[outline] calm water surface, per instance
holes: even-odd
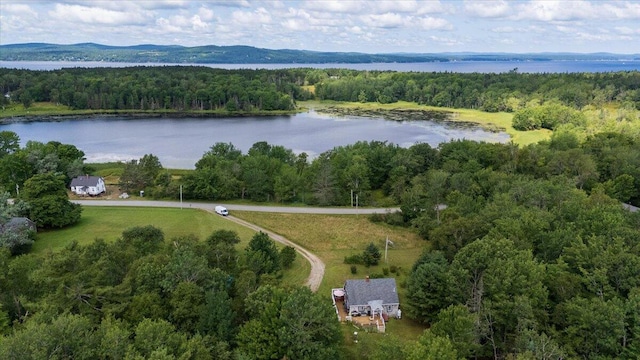
[[[635,59],[627,60],[595,60],[513,61],[459,61],[415,63],[376,63],[354,64],[175,64],[153,63],[92,62],[38,61],[0,61],[0,68],[13,68],[33,70],[54,70],[64,68],[84,67],[88,68],[103,67],[160,66],[176,65],[185,66],[202,66],[225,69],[273,69],[296,68],[345,68],[354,70],[416,72],[501,73],[510,71],[517,68],[518,72],[529,73],[564,73],[587,72],[607,72],[640,70],[640,60]]]
[[[212,145],[218,142],[232,143],[244,153],[256,142],[265,141],[273,145],[281,145],[298,153],[305,152],[313,157],[334,147],[352,144],[358,141],[387,141],[406,148],[416,143],[427,143],[433,146],[455,139],[465,139],[492,142],[509,142],[509,136],[505,133],[492,133],[477,128],[459,127],[428,121],[391,121],[378,118],[344,117],[333,117],[309,112],[290,116],[200,119],[188,118],[173,119],[169,118],[130,119],[108,118],[97,118],[49,122],[14,123],[0,126],[0,131],[13,131],[19,135],[23,147],[27,141],[49,142],[54,141],[74,145],[86,153],[87,162],[125,161],[138,158],[150,153],[158,156],[163,166],[170,168],[194,168],[195,164]]]

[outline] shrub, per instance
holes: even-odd
[[[362,254],[356,254],[349,256],[345,257],[344,262],[346,264],[364,264]]]
[[[297,255],[296,252],[295,248],[294,248],[290,246],[285,246],[280,252],[280,258],[282,267],[286,269],[289,269],[295,260]]]
[[[351,265],[350,270],[351,270],[351,274],[357,274],[357,269],[356,265]]]
[[[381,253],[377,246],[372,242],[367,247],[363,253],[362,258],[364,265],[368,267],[378,265],[379,261],[381,258]]]

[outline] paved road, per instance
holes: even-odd
[[[230,215],[224,218],[257,231],[261,231],[268,234],[272,239],[285,245],[294,247],[298,252],[302,256],[310,262],[311,266],[311,271],[306,283],[313,292],[317,291],[323,278],[325,269],[325,265],[321,259],[306,249],[277,234],[243,220]],[[330,214],[362,214],[383,213],[398,210],[393,208],[388,209],[382,208],[361,208],[357,209],[347,208],[321,208],[299,207],[277,207],[245,205],[224,205],[230,212],[235,211],[249,211],[291,213]],[[191,208],[202,209],[214,213],[215,206],[220,204],[160,201],[113,200],[77,200],[73,202],[86,206],[122,206],[145,207],[158,207]]]
[[[246,211],[265,212],[286,213],[325,214],[367,214],[392,212],[398,210],[398,208],[341,208],[319,207],[297,207],[275,206],[243,205],[229,205],[218,203],[185,202],[181,203],[176,201],[157,201],[135,200],[99,200],[75,200],[73,202],[89,206],[129,206],[155,207],[172,207],[197,208],[212,211],[214,211],[215,206],[220,205],[225,206],[230,212],[235,211]]]

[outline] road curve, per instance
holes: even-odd
[[[261,231],[269,235],[274,240],[288,246],[294,247],[299,254],[309,261],[311,265],[311,269],[309,277],[308,277],[305,285],[309,287],[315,293],[318,289],[324,276],[325,266],[323,261],[317,256],[301,246],[290,241],[282,236],[255,225],[238,218],[231,216],[227,216],[228,219],[241,225],[252,229],[256,231]]]
[[[230,215],[226,219],[256,231],[261,231],[269,235],[273,240],[288,246],[294,247],[299,254],[309,261],[311,265],[311,271],[306,283],[312,291],[316,292],[320,285],[324,275],[325,267],[324,263],[320,258],[303,247],[290,241],[282,236],[260,227]],[[357,209],[349,208],[321,208],[299,207],[279,207],[244,205],[224,205],[230,211],[251,211],[268,212],[291,213],[326,214],[363,214],[384,213],[398,210],[391,208],[387,209],[381,208],[361,208]],[[165,207],[202,209],[214,213],[215,206],[220,204],[202,203],[192,203],[165,201],[109,200],[76,200],[72,202],[87,206],[122,206],[145,207]]]

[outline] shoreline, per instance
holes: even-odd
[[[256,117],[269,117],[293,115],[301,111],[299,109],[295,111],[263,112],[230,112],[226,113],[214,112],[210,113],[196,112],[122,112],[102,111],[86,113],[53,114],[49,113],[15,115],[3,117],[0,114],[0,125],[16,123],[43,122],[58,122],[79,119],[102,118],[125,119],[154,118],[219,118],[238,117],[238,118],[255,116]]]
[[[64,113],[48,112],[46,110],[32,114],[28,113],[20,113],[3,117],[0,111],[0,126],[15,123],[48,122],[59,122],[80,119],[91,119],[95,118],[112,119],[173,118],[209,118],[213,119],[220,118],[266,117],[289,116],[309,110],[331,116],[345,117],[352,116],[368,118],[380,118],[391,121],[428,121],[444,123],[457,127],[470,128],[477,127],[490,132],[507,132],[506,128],[497,123],[468,120],[461,120],[457,111],[447,108],[438,109],[430,108],[419,108],[398,106],[390,107],[389,104],[382,105],[375,103],[366,103],[361,106],[355,106],[351,103],[313,103],[303,102],[302,106],[290,111],[229,112],[225,111],[182,111],[132,110],[100,110],[92,111],[80,110],[76,111],[70,110]]]

